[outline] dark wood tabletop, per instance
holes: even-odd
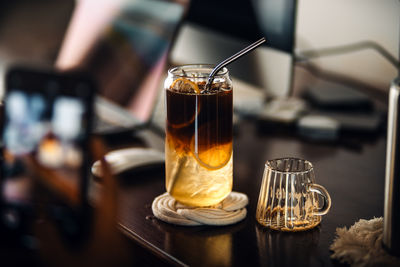
[[[333,266],[341,264],[330,259],[330,247],[335,237],[335,230],[339,227],[349,227],[360,219],[370,219],[383,215],[385,151],[386,144],[384,132],[370,137],[359,134],[344,136],[337,142],[313,142],[302,139],[297,136],[294,129],[277,130],[272,126],[266,126],[251,120],[241,120],[234,136],[234,183],[233,190],[247,194],[250,202],[247,208],[248,214],[245,220],[234,225],[219,227],[204,226],[200,227],[188,227],[176,226],[162,222],[152,215],[151,204],[154,198],[165,191],[163,166],[142,172],[126,173],[120,176],[119,201],[119,221],[121,230],[134,241],[138,243],[160,260],[159,264],[182,266]],[[332,206],[329,213],[323,217],[321,225],[309,231],[292,233],[272,231],[258,224],[255,219],[255,213],[265,160],[289,156],[307,159],[313,163],[317,182],[327,188],[332,198]],[[155,146],[162,149],[162,137]]]
[[[254,119],[242,118],[234,129],[234,181],[233,190],[247,194],[250,201],[248,206],[246,219],[234,225],[218,227],[205,226],[199,227],[183,227],[165,223],[152,216],[151,203],[155,197],[165,192],[165,181],[164,166],[125,172],[117,177],[116,207],[119,232],[115,238],[102,237],[98,247],[88,253],[77,254],[73,251],[65,253],[66,248],[54,237],[54,233],[48,225],[40,221],[39,245],[32,250],[19,247],[11,250],[9,243],[1,242],[0,253],[4,262],[5,258],[18,263],[43,266],[43,264],[62,263],[66,266],[81,266],[95,258],[106,266],[99,256],[110,254],[106,262],[122,266],[302,266],[342,266],[339,262],[331,260],[329,248],[335,237],[335,232],[338,227],[349,227],[361,219],[371,219],[383,215],[386,136],[384,131],[374,134],[351,133],[343,134],[336,142],[317,142],[300,138],[294,128],[262,123]],[[332,199],[332,207],[319,226],[309,231],[293,233],[277,232],[261,226],[256,222],[255,213],[265,160],[282,157],[297,157],[306,159],[313,163],[317,182],[328,189]],[[108,140],[110,149],[132,146],[141,146],[152,147],[163,151],[164,145],[163,136],[150,130],[141,130],[134,136],[115,137]],[[84,256],[89,261],[81,261]],[[97,242],[95,237],[92,243]]]

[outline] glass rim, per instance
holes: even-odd
[[[284,158],[280,158],[269,160],[268,159],[265,163],[265,168],[266,168],[276,173],[285,174],[295,174],[308,173],[313,171],[315,169],[314,168],[311,162],[307,160],[301,158],[289,157],[282,157]],[[300,170],[288,171],[281,170],[271,165],[272,162],[282,161],[283,160],[293,160],[300,161],[307,165],[308,167],[303,170],[299,171]]]
[[[173,73],[178,70],[183,69],[183,70],[188,69],[209,69],[208,75],[206,75],[196,76],[195,78],[208,78],[210,73],[214,69],[215,65],[211,64],[184,64],[186,65],[181,65],[173,67],[168,70],[168,74],[177,77],[186,77],[184,73],[183,72],[177,73]],[[224,67],[213,77],[221,77],[229,73],[228,68]],[[194,77],[187,77],[189,78],[193,78]]]

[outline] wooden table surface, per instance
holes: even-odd
[[[383,215],[385,147],[385,133],[373,136],[352,135],[337,143],[315,143],[300,139],[291,131],[271,131],[253,121],[241,121],[234,138],[234,183],[233,190],[246,193],[250,199],[247,218],[243,221],[231,226],[219,227],[186,227],[170,225],[152,217],[151,205],[153,198],[165,192],[164,181],[165,177],[163,167],[137,173],[128,173],[120,177],[121,181],[119,195],[119,220],[122,231],[129,237],[143,246],[161,260],[159,264],[183,266],[187,265],[192,266],[335,266],[341,264],[331,260],[329,248],[335,237],[336,227],[349,227],[360,219],[370,219]],[[314,164],[317,182],[327,188],[332,198],[332,207],[329,213],[323,217],[322,222],[318,227],[306,232],[286,233],[273,231],[259,225],[255,219],[255,213],[265,160],[287,156],[305,158]],[[162,139],[156,146],[162,149]]]

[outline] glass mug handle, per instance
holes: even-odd
[[[314,211],[314,215],[318,215],[321,216],[327,214],[331,206],[331,198],[327,190],[322,186],[318,184],[310,184],[308,185],[308,189],[310,192],[314,192],[322,196],[323,198],[323,203],[324,201],[322,208],[318,209],[315,213]]]

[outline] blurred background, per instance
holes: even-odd
[[[375,42],[381,46],[398,59],[399,57],[400,9],[400,2],[395,0],[383,1],[370,0],[332,1],[327,1],[308,0],[299,2],[296,47],[297,51],[312,49],[316,49],[344,45],[364,41],[370,41]],[[396,70],[391,64],[376,51],[372,49],[365,49],[352,53],[323,58],[319,59],[315,59],[315,64],[324,69],[345,75],[372,85],[382,90],[387,90],[390,80],[397,75]]]
[[[289,90],[289,83],[292,47],[297,55],[301,55],[302,51],[315,50],[353,44],[363,41],[374,42],[398,59],[400,17],[399,19],[400,4],[398,0],[347,0],[330,1],[326,0],[280,1],[254,0],[250,1],[204,0],[192,0],[187,15],[180,29],[170,57],[173,64],[199,62],[216,63],[264,34],[270,43],[258,50],[251,56],[242,59],[232,65],[231,69],[232,75],[279,95],[285,95]],[[0,60],[3,67],[11,62],[25,62],[39,64],[52,64],[56,59],[75,6],[80,2],[92,0],[37,0],[33,0],[0,1]],[[390,82],[396,75],[396,68],[374,49],[366,48],[319,58],[313,58],[310,62],[319,68],[366,84],[379,90],[386,91]],[[277,42],[272,38],[274,31],[287,36],[294,34],[293,40],[286,40],[282,43]]]
[[[285,95],[290,91],[292,71],[290,67],[293,61],[305,51],[349,45],[364,41],[374,42],[398,60],[399,48],[400,2],[396,0],[381,1],[377,0],[340,0],[334,1],[324,0],[282,1],[254,0],[250,1],[204,0],[192,0],[171,52],[170,61],[175,64],[199,62],[216,63],[235,52],[261,35],[265,35],[269,43],[249,56],[236,62],[230,67],[232,75],[269,91],[274,95]],[[62,45],[67,27],[77,3],[92,0],[38,0],[34,1],[22,0],[10,1],[2,0],[0,4],[0,60],[2,68],[10,62],[25,62],[46,65],[50,65],[54,63]],[[313,58],[309,60],[315,67],[362,83],[379,90],[386,91],[390,82],[396,75],[396,68],[374,49],[367,48],[323,57]],[[275,36],[286,36],[281,42]],[[99,0],[99,4],[108,0]],[[184,0],[177,2],[190,2]]]

